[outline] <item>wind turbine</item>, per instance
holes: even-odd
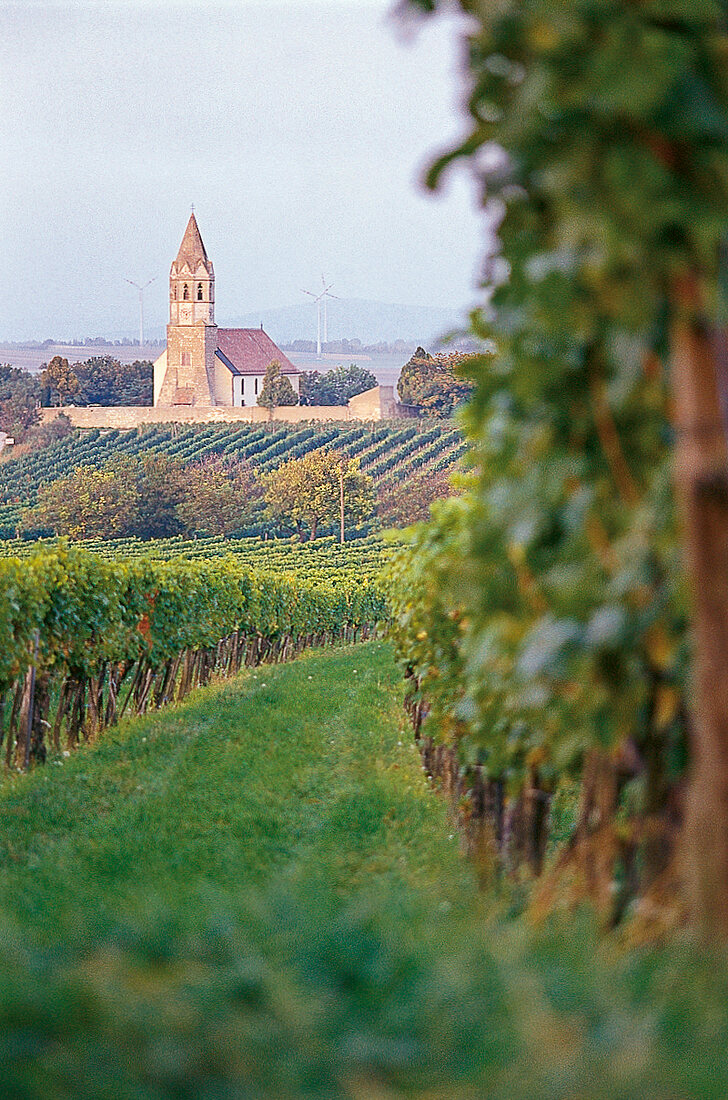
[[[338,300],[338,296],[330,293],[332,283],[327,288],[324,274],[321,275],[323,290],[321,296],[323,303],[323,320],[324,344],[328,343],[328,331],[327,308],[327,301],[330,297]]]
[[[321,359],[321,328],[322,314],[321,303],[324,302],[323,318],[324,316],[324,343],[328,342],[327,309],[326,298],[337,296],[330,294],[331,284],[327,287],[323,274],[322,279],[323,290],[319,293],[303,290],[303,293],[313,298],[317,308],[317,358]]]
[[[139,326],[139,342],[140,350],[144,342],[144,325],[143,302],[143,292],[150,284],[154,282],[157,277],[156,276],[141,285],[129,279],[125,279],[128,283],[136,288],[138,292],[139,298],[140,319]]]

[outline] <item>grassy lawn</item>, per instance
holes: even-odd
[[[462,859],[443,802],[429,790],[401,721],[401,688],[387,646],[376,644],[312,654],[286,666],[264,668],[198,694],[180,708],[122,724],[94,745],[24,777],[8,779],[0,790],[0,1096],[5,1097],[135,1100],[150,1098],[347,1098],[373,1100],[410,1096],[431,1100],[633,1097],[675,1100],[728,1096],[728,1028],[726,967],[684,949],[619,956],[610,941],[599,941],[586,921],[540,933],[493,916]]]

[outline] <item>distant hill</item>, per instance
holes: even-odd
[[[328,305],[328,340],[359,339],[363,344],[392,343],[398,338],[413,344],[431,345],[440,334],[463,326],[465,310],[389,304],[358,299],[330,299]],[[271,337],[278,343],[289,343],[299,339],[316,339],[316,308],[312,302],[292,306],[261,310],[234,317],[220,318],[218,323],[225,327],[256,327],[262,324]]]
[[[330,299],[328,305],[328,336],[330,341],[345,340],[360,340],[362,345],[391,344],[400,339],[413,350],[419,345],[432,349],[436,347],[440,336],[464,328],[467,309],[443,308],[393,304],[357,299]],[[222,315],[217,318],[220,327],[259,327],[261,323],[276,343],[289,344],[297,340],[316,340],[316,307],[312,301],[290,306],[258,310],[235,316]],[[82,360],[94,355],[113,355],[125,362],[139,357],[139,349],[130,344],[77,344],[28,341],[24,344],[0,344],[0,362],[8,362],[33,370],[57,353],[73,361]],[[166,330],[149,322],[147,326],[147,339],[162,341],[166,339]],[[142,348],[143,358],[156,359],[162,348],[158,346]],[[130,337],[128,332],[106,333],[108,340],[117,340]]]

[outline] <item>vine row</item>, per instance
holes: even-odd
[[[45,760],[48,750],[72,749],[82,740],[89,740],[126,713],[137,714],[184,698],[192,688],[206,684],[212,676],[231,676],[244,666],[290,659],[308,646],[355,642],[370,635],[386,617],[385,598],[374,581],[338,575],[335,580],[313,579],[273,572],[252,572],[230,557],[203,561],[113,560],[63,545],[25,558],[0,560],[0,627],[7,642],[0,653],[0,745],[7,765],[21,768]]]

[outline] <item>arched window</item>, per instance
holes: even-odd
[[[181,352],[181,366],[190,366],[190,352]]]
[[[173,299],[176,301],[177,299],[177,288],[176,284],[174,284],[172,292]]]
[[[189,289],[188,284],[184,284],[183,291],[183,300],[188,302],[189,298]]]
[[[202,283],[198,283],[197,292],[197,300],[202,302],[203,298],[203,287]]]

